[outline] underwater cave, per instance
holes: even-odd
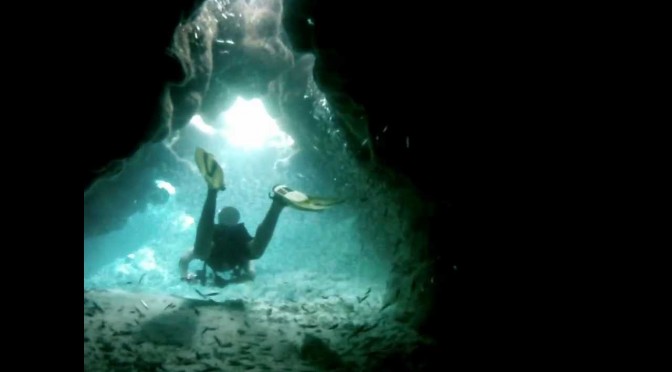
[[[141,28],[155,40],[151,49],[129,36],[142,58],[127,62],[139,69],[137,89],[130,86],[122,112],[109,112],[109,120],[119,120],[124,130],[107,134],[105,144],[91,144],[84,171],[84,205],[85,371],[131,370],[364,370],[407,371],[434,370],[443,356],[438,346],[447,337],[457,337],[459,325],[452,326],[455,333],[446,335],[437,324],[454,322],[459,308],[461,262],[458,221],[451,210],[456,181],[455,130],[444,128],[441,137],[431,130],[442,126],[443,98],[424,90],[402,95],[401,88],[414,80],[394,67],[405,54],[382,56],[378,52],[398,49],[403,41],[383,37],[384,31],[366,30],[374,11],[348,12],[347,6],[306,1],[253,0],[183,2],[153,15],[153,28]],[[271,205],[270,193],[274,185],[285,184],[310,196],[340,199],[344,202],[316,212],[284,207],[265,253],[253,262],[255,280],[218,287],[181,281],[178,265],[181,256],[193,246],[208,187],[194,159],[197,147],[208,151],[222,167],[226,189],[217,194],[216,207],[234,206],[252,236]],[[409,69],[435,68],[442,62],[406,61]],[[140,24],[147,14],[140,11],[128,22]],[[196,271],[205,267],[200,259],[192,261],[189,270]]]

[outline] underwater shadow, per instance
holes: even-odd
[[[200,322],[200,308],[211,307],[216,307],[225,308],[231,310],[244,311],[245,307],[243,301],[229,300],[222,302],[218,302],[210,300],[203,300],[185,299],[181,305],[177,306],[170,312],[158,315],[142,323],[140,331],[136,334],[135,339],[138,343],[147,342],[159,345],[165,345],[183,347],[191,347]],[[170,304],[166,309],[170,310]]]

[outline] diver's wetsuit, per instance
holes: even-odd
[[[253,238],[249,233],[243,223],[239,223],[233,226],[228,226],[221,224],[214,225],[213,238],[213,247],[209,257],[204,263],[204,269],[200,274],[202,283],[205,282],[206,274],[205,269],[207,264],[217,275],[217,272],[232,269],[234,273],[239,274],[241,269],[246,268],[248,263],[251,259],[250,252],[247,245]]]
[[[209,257],[206,262],[214,271],[220,271],[237,266],[242,266],[248,262],[251,258],[247,243],[253,239],[242,222],[232,226],[228,226],[221,224],[215,225],[213,233],[213,248]]]

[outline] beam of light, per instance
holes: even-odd
[[[187,229],[195,223],[195,219],[191,216],[187,214],[182,214],[180,217],[180,222],[182,230],[186,230]]]
[[[156,180],[155,183],[158,188],[166,190],[170,195],[174,195],[176,191],[175,187],[173,185],[166,181],[160,180]]]
[[[193,116],[190,120],[189,124],[193,126],[200,131],[204,133],[209,135],[213,135],[216,133],[216,129],[209,125],[204,122],[203,118],[199,115],[198,114]]]
[[[248,149],[258,149],[265,146],[274,147],[287,147],[292,146],[294,142],[291,137],[279,129],[276,121],[267,112],[261,100],[257,98],[249,100],[238,97],[230,109],[222,113],[224,124],[222,131],[222,135],[226,138],[229,143],[237,147]]]

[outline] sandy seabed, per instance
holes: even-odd
[[[414,370],[409,359],[417,348],[428,343],[405,324],[387,317],[379,308],[364,311],[339,296],[322,296],[309,302],[278,302],[231,300],[218,301],[212,293],[202,293],[203,301],[168,295],[150,294],[120,290],[84,290],[84,371],[326,371]]]

